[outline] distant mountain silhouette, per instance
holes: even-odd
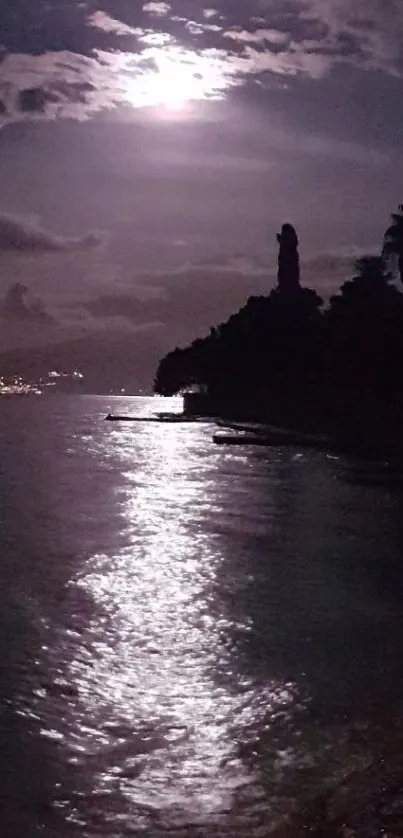
[[[0,375],[12,376],[17,373],[29,381],[35,381],[53,368],[68,371],[75,369],[81,370],[85,377],[80,388],[83,392],[96,393],[106,393],[124,388],[128,394],[140,392],[139,390],[150,391],[150,384],[157,361],[167,339],[155,333],[103,333],[99,333],[46,346],[11,349],[0,354]]]

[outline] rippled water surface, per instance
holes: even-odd
[[[146,836],[268,836],[282,815],[291,811],[365,756],[401,709],[402,677],[400,661],[402,554],[401,486],[375,478],[350,461],[296,449],[230,448],[212,445],[212,425],[113,424],[102,421],[107,411],[141,414],[181,407],[158,399],[67,398],[0,402],[1,530],[0,597],[1,817],[5,836]]]

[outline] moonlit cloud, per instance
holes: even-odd
[[[127,24],[112,17],[104,11],[98,10],[89,17],[89,25],[95,29],[110,34],[114,34],[120,36],[135,34],[135,29]]]
[[[31,56],[15,53],[5,57],[0,66],[0,92],[5,108],[0,120],[4,124],[26,118],[35,119],[55,119],[62,116],[70,118],[84,119],[101,109],[114,106],[119,100],[124,101],[120,80],[113,79],[109,55],[95,59],[71,53],[55,52],[37,56]],[[28,102],[30,107],[24,107],[23,102]]]
[[[244,29],[242,30],[229,30],[226,32],[226,36],[231,39],[240,43],[252,44],[255,43],[264,45],[267,44],[276,44],[285,45],[291,40],[287,33],[278,31],[273,29],[258,29],[253,32],[251,32]]]
[[[203,11],[203,15],[205,19],[210,19],[217,16],[219,12],[215,9],[211,8],[205,8]]]
[[[163,17],[168,15],[171,11],[171,7],[168,3],[164,2],[149,2],[144,4],[143,9],[144,12],[157,17]]]
[[[231,94],[231,90],[252,82],[265,85],[268,78],[320,78],[343,65],[395,75],[402,74],[403,9],[400,0],[357,0],[352,7],[349,0],[296,0],[292,3],[237,0],[230,4],[225,0],[218,0],[215,7],[192,6],[192,17],[186,14],[189,6],[177,0],[126,5],[106,0],[85,4],[74,0],[62,8],[51,0],[44,5],[25,0],[15,0],[12,10],[5,5],[0,11],[3,61],[0,65],[0,124],[17,119],[51,119],[62,116],[84,118],[102,109],[113,108],[125,101],[137,107],[171,105],[174,99],[182,103]],[[17,26],[18,12],[25,21],[24,27]]]
[[[162,47],[150,47],[143,52],[139,62],[149,62],[144,71],[134,72],[132,79],[127,74],[127,100],[136,107],[165,106],[171,109],[180,109],[190,102],[204,99],[221,97],[222,91],[228,87],[228,82],[223,71],[223,62],[220,56],[211,53],[198,55],[174,45]]]

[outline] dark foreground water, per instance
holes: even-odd
[[[279,818],[384,747],[402,710],[402,495],[399,485],[380,484],[350,461],[298,450],[224,448],[212,445],[212,427],[201,425],[112,425],[103,421],[106,412],[151,412],[162,407],[157,399],[57,398],[0,401],[1,536],[0,575],[0,829],[5,838],[92,836],[260,836],[269,835]]]

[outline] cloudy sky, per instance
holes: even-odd
[[[401,113],[403,62],[403,4],[398,0],[218,0],[210,5],[202,0],[143,1],[139,0],[15,0],[0,7],[0,351],[8,364],[40,354],[64,364],[81,362],[101,384],[106,369],[132,389],[149,383],[159,355],[203,333],[253,294],[268,291],[275,282],[276,232],[285,220],[294,223],[299,233],[305,282],[326,296],[350,273],[353,256],[379,249],[390,212],[403,200],[403,121]]]

